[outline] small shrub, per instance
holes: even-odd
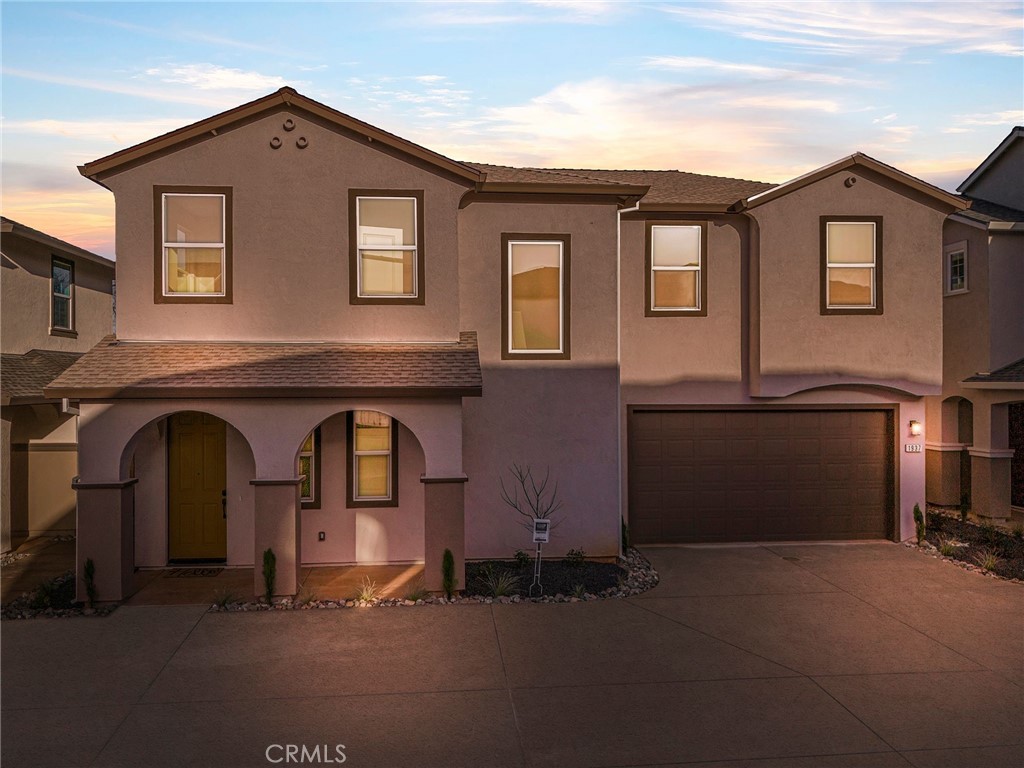
[[[1011,530],[1011,534],[1012,538],[1018,541],[1024,541],[1024,524],[1017,523],[1013,526]]]
[[[962,522],[966,522],[968,518],[968,514],[970,507],[970,498],[968,494],[965,493],[961,495],[959,507],[960,518]]]
[[[68,609],[74,606],[75,583],[72,572],[68,572],[67,574],[43,581],[36,589],[31,598],[30,607],[37,610],[54,609]]]
[[[629,527],[624,518],[621,518],[621,527],[622,549],[624,553],[630,546],[630,536]]]
[[[455,569],[454,556],[450,549],[446,548],[443,554],[442,567],[442,589],[447,599],[452,598],[458,586],[458,581],[455,576]]]
[[[578,583],[573,586],[572,591],[572,596],[579,599],[583,599],[586,595],[586,591],[585,587],[582,583]]]
[[[998,566],[1001,561],[997,554],[991,550],[987,549],[983,549],[975,555],[975,562],[982,568],[987,571],[992,571]]]
[[[265,592],[264,596],[268,604],[272,603],[276,581],[276,556],[270,547],[263,552],[263,564],[262,573],[264,581]]]
[[[218,607],[222,609],[233,603],[240,602],[241,598],[228,590],[216,591],[214,602]]]
[[[89,608],[93,608],[97,600],[97,591],[95,583],[95,566],[94,562],[91,558],[87,558],[83,567],[83,579],[88,601]]]
[[[514,561],[520,568],[528,567],[532,561],[531,555],[520,549],[515,552]]]
[[[580,549],[570,549],[566,554],[563,560],[564,565],[571,568],[580,569],[584,567],[586,563],[586,554],[584,550]]]
[[[316,592],[311,586],[303,585],[300,589],[299,593],[295,596],[294,604],[298,606],[304,606],[309,604],[318,600],[318,596]]]
[[[997,544],[1000,540],[1001,534],[998,528],[994,523],[986,521],[980,525],[981,533],[983,538],[988,544],[993,545]]]
[[[919,545],[923,543],[926,533],[926,523],[924,515],[919,504],[915,504],[913,511],[913,518],[915,523],[917,542]]]
[[[490,563],[484,570],[480,580],[487,596],[496,597],[508,596],[515,593],[521,578],[505,569],[496,567]]]
[[[953,539],[943,537],[939,537],[938,542],[938,551],[944,556],[950,557],[955,553],[956,547]]]
[[[356,593],[355,599],[364,602],[372,602],[380,597],[382,590],[375,581],[370,580],[369,576],[364,576],[361,584]]]
[[[419,583],[411,588],[409,592],[405,595],[405,599],[416,602],[417,601],[425,599],[429,596],[429,592],[425,588],[422,583]]]

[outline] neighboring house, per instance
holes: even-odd
[[[114,600],[135,590],[135,570],[187,560],[254,566],[257,593],[264,550],[276,553],[278,592],[294,593],[300,564],[425,562],[426,587],[440,589],[442,552],[452,549],[461,585],[464,558],[507,557],[532,541],[499,494],[513,462],[531,466],[538,486],[548,474],[565,506],[547,553],[580,548],[592,556],[617,556],[623,518],[636,542],[906,538],[913,533],[912,508],[924,499],[923,397],[940,394],[942,381],[941,249],[943,221],[968,203],[859,153],[779,186],[675,171],[616,171],[515,168],[455,162],[287,89],[86,165],[80,171],[116,195],[119,335],[100,344],[48,387],[47,394],[81,403],[78,559],[93,558],[101,597]]]
[[[928,444],[928,500],[934,504],[955,506],[965,499],[976,516],[1004,520],[1024,513],[1024,127],[1017,126],[958,189],[971,203],[971,208],[950,216],[945,225],[943,239],[944,366],[942,396],[929,399],[930,438]]]
[[[0,221],[2,328],[0,335],[0,408],[2,412],[2,525],[0,529],[0,551],[6,552],[28,537],[46,533],[73,533],[75,529],[75,494],[70,484],[77,471],[76,417],[62,407],[61,399],[43,395],[44,387],[112,329],[113,262],[95,254],[3,217]]]

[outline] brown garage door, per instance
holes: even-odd
[[[636,543],[866,539],[889,537],[893,494],[892,411],[876,410],[731,410],[727,411],[653,410],[632,409],[629,422],[629,514],[631,534]]]

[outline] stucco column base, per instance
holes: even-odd
[[[10,491],[11,479],[11,450],[12,420],[6,416],[6,408],[0,425],[2,425],[2,444],[0,444],[0,461],[2,461],[2,479],[0,479],[0,553],[6,553],[12,549],[11,526],[11,495]]]
[[[960,470],[963,444],[926,444],[926,499],[928,503],[943,506],[958,506],[960,502]]]
[[[1011,462],[1010,455],[1001,456],[997,453],[1013,453],[1008,451],[987,451],[988,455],[980,455],[972,448],[971,453],[971,481],[972,511],[980,518],[985,518],[995,521],[1007,521],[1011,515],[1011,482],[1010,478]]]
[[[298,592],[300,567],[300,478],[289,478],[280,480],[259,479],[249,481],[254,487],[255,506],[254,511],[254,540],[255,546],[254,569],[254,594],[261,597],[265,594],[263,571],[263,554],[268,548],[273,550],[276,560],[275,596],[293,596]]]
[[[107,483],[84,482],[76,478],[72,486],[77,492],[76,589],[76,599],[87,603],[88,597],[83,575],[86,561],[92,559],[95,571],[94,582],[99,602],[119,601],[131,595],[134,590],[134,486],[136,479]]]
[[[424,575],[425,589],[433,593],[443,592],[443,579],[442,564],[445,549],[450,549],[454,558],[456,589],[461,590],[465,588],[465,532],[464,507],[464,483],[469,479],[464,476],[444,478],[435,478],[423,476],[420,481],[424,484],[424,510],[425,518],[424,547]]]

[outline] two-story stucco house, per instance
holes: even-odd
[[[0,411],[2,415],[2,499],[0,503],[0,551],[6,552],[29,536],[75,532],[75,495],[70,482],[77,473],[77,441],[76,416],[63,407],[60,399],[44,395],[43,388],[112,330],[113,261],[6,218],[0,219],[2,325],[0,329]]]
[[[944,366],[942,396],[929,399],[930,435],[928,449],[928,500],[935,504],[953,506],[965,501],[977,516],[998,520],[1024,515],[1024,127],[1017,126],[957,189],[972,203],[971,208],[948,217],[943,239]]]
[[[904,538],[912,534],[912,505],[925,500],[924,397],[942,392],[942,222],[968,203],[859,153],[779,186],[682,172],[515,168],[453,161],[286,89],[89,164],[81,172],[114,192],[117,213],[118,329],[51,385],[47,393],[81,403],[78,562],[93,558],[101,597],[118,598],[134,590],[134,569],[202,559],[258,568],[267,547],[277,555],[279,592],[294,592],[300,565],[423,561],[427,588],[440,588],[442,551],[453,551],[460,581],[465,558],[507,557],[531,541],[499,495],[512,463],[531,466],[538,483],[546,474],[566,505],[548,552],[580,548],[595,557],[619,554],[623,520],[637,542]]]

